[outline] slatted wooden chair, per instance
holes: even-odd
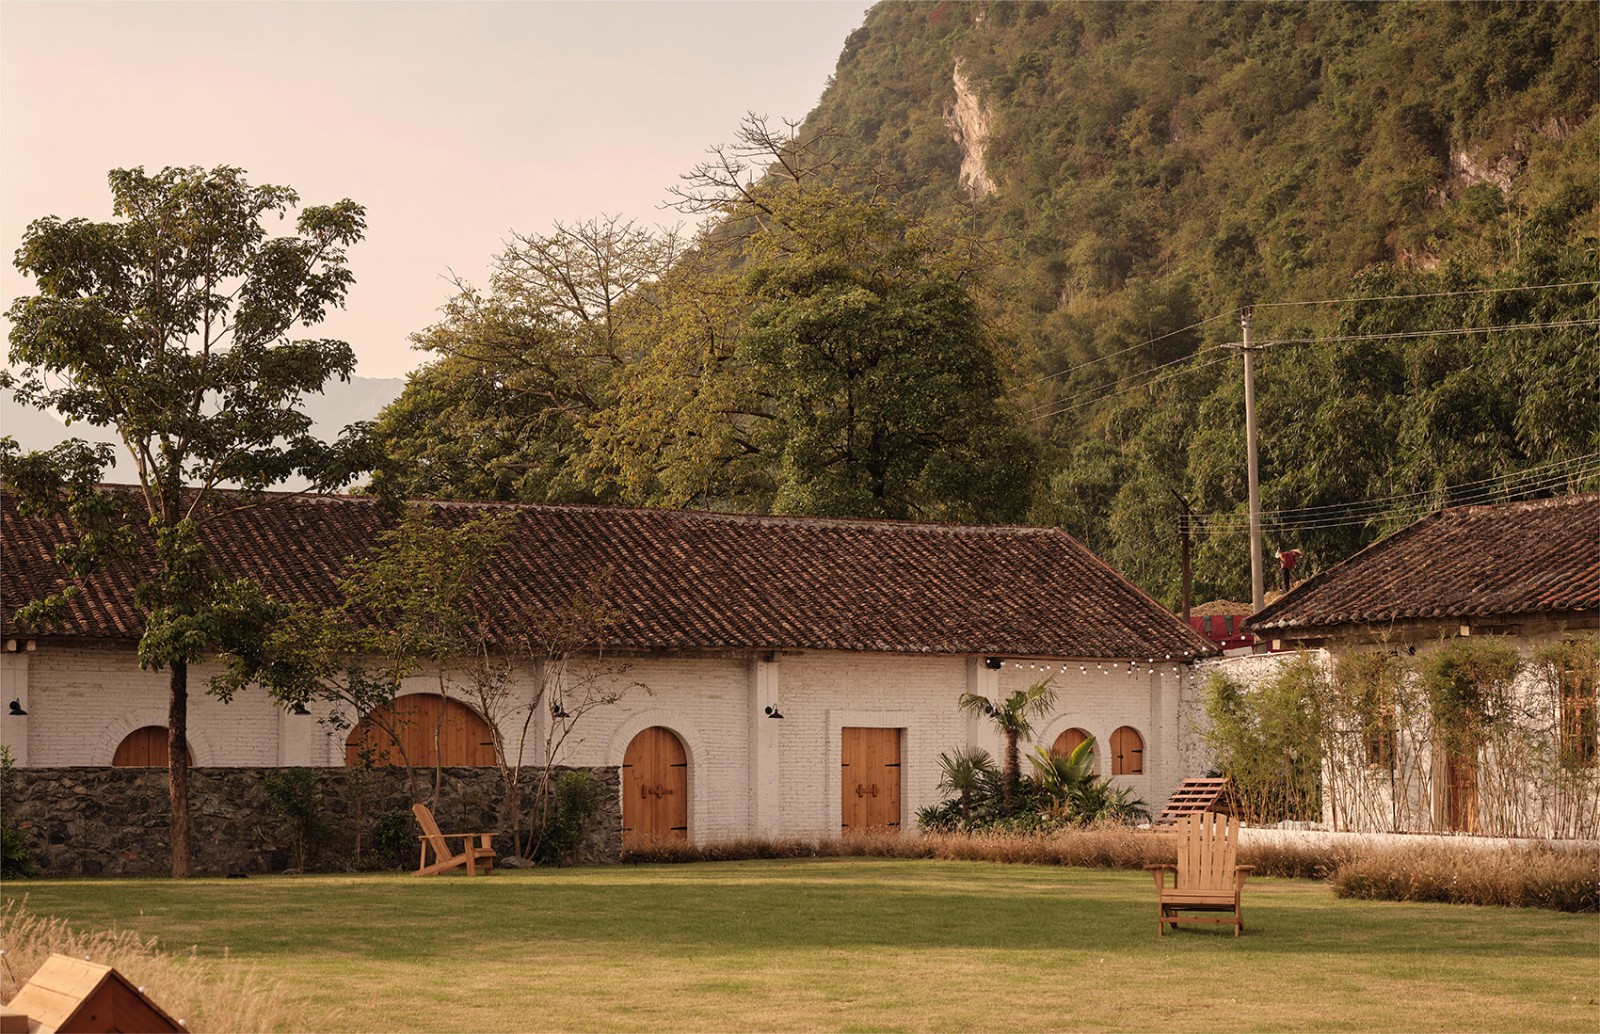
[[[413,806],[413,812],[422,830],[419,861],[419,869],[413,874],[420,876],[434,875],[465,867],[467,875],[491,874],[495,853],[492,845],[493,833],[441,834],[430,810],[425,805],[418,803]],[[462,840],[462,852],[451,853],[448,840]],[[431,865],[427,863],[427,854],[431,847],[435,860]],[[473,843],[474,838],[479,840],[478,844]]]
[[[1178,823],[1177,865],[1153,865],[1145,867],[1154,877],[1158,891],[1158,936],[1164,934],[1166,925],[1190,922],[1221,924],[1232,922],[1236,938],[1243,932],[1241,901],[1242,886],[1254,867],[1236,865],[1239,824],[1237,817],[1212,813],[1184,815]],[[1232,917],[1185,915],[1181,912],[1230,913]],[[1166,872],[1175,873],[1174,885],[1167,886]]]

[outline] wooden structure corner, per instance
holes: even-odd
[[[112,967],[55,953],[46,960],[5,1008],[4,1031],[11,1032],[14,1027],[29,1034],[103,1034],[107,1032],[146,1032],[150,1034],[177,1034],[187,1029],[146,996],[143,991]]]

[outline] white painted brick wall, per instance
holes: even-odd
[[[938,754],[972,743],[999,755],[1000,740],[988,723],[971,719],[956,705],[963,691],[1010,693],[1042,676],[1013,662],[997,673],[983,668],[978,658],[819,653],[777,654],[770,663],[743,656],[650,658],[633,661],[619,683],[636,683],[617,704],[593,710],[577,725],[557,762],[578,765],[620,765],[630,739],[653,724],[668,727],[684,742],[689,756],[690,834],[700,840],[758,832],[781,835],[833,834],[839,829],[841,729],[852,725],[902,728],[902,824],[911,831],[917,808],[938,802]],[[139,671],[132,651],[42,646],[27,665],[29,765],[107,765],[121,737],[144,724],[165,725],[167,673]],[[1167,666],[1153,677],[1146,668],[1132,678],[1089,662],[1080,674],[1077,662],[1062,662],[1068,670],[1056,676],[1059,700],[1055,713],[1036,723],[1039,744],[1047,746],[1070,725],[1085,728],[1103,745],[1118,725],[1133,725],[1146,739],[1146,774],[1119,778],[1156,809],[1187,771],[1174,746],[1181,738],[1179,680]],[[289,717],[261,693],[246,691],[226,706],[203,692],[213,666],[191,668],[191,744],[198,765],[340,764],[344,737],[329,733],[312,717]],[[758,822],[757,778],[762,770],[776,775],[768,817]],[[549,713],[541,707],[530,735],[529,759],[536,762]],[[515,680],[513,694],[525,704],[537,689],[531,673]],[[403,692],[436,692],[436,678],[424,675],[407,680]],[[782,720],[760,714],[768,701],[782,710]],[[760,750],[777,752],[762,763]]]

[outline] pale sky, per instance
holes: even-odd
[[[668,189],[715,144],[731,140],[745,111],[799,120],[816,104],[848,33],[864,19],[865,0],[585,3],[39,3],[5,0],[0,6],[0,291],[5,306],[32,287],[9,262],[28,221],[44,214],[110,219],[106,172],[115,167],[230,164],[246,169],[251,182],[290,185],[311,205],[349,197],[368,207],[368,234],[350,257],[356,280],[344,312],[333,314],[315,334],[343,338],[356,348],[360,376],[397,377],[423,361],[407,338],[430,323],[451,291],[443,278],[450,269],[479,282],[510,231],[541,233],[553,222],[610,213],[668,226],[681,220],[661,207]]]

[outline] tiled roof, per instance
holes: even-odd
[[[1594,612],[1600,608],[1600,493],[1518,503],[1459,507],[1432,514],[1304,583],[1254,617],[1247,625],[1256,632],[1277,632],[1349,624],[1375,624],[1416,620]]]
[[[610,629],[610,647],[647,650],[799,649],[1066,657],[1175,657],[1212,652],[1212,646],[1061,530],[1027,527],[977,527],[893,522],[721,515],[677,511],[595,507],[436,503],[437,518],[457,522],[492,508],[515,515],[515,523],[481,588],[489,612],[508,626],[520,611],[567,598],[608,570],[606,598],[619,617]],[[252,577],[277,599],[332,604],[349,557],[367,551],[393,519],[371,498],[268,495],[262,504],[223,512],[208,522],[207,542],[217,563],[231,575]],[[64,584],[51,555],[67,532],[55,523],[21,518],[8,494],[3,509],[5,556],[0,617],[9,636],[16,607]],[[128,571],[99,575],[71,605],[66,624],[43,634],[130,639],[142,631]],[[518,628],[491,628],[502,642],[516,638]]]

